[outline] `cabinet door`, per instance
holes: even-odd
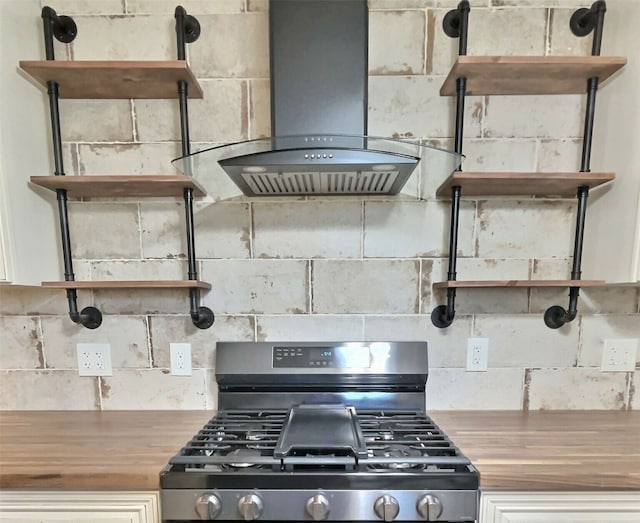
[[[548,492],[483,492],[481,496],[480,511],[480,523],[613,523],[617,522],[634,523],[640,522],[640,492],[623,493],[617,492],[580,492],[570,493]]]
[[[77,492],[55,491],[16,491],[8,490],[0,492],[0,522],[5,523],[126,523],[159,523],[159,492]]]

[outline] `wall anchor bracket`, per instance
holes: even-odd
[[[452,38],[459,38],[466,28],[463,20],[467,17],[470,10],[470,3],[466,0],[462,0],[458,5],[456,9],[450,10],[445,16],[442,23],[443,29],[446,35]]]
[[[572,15],[570,19],[570,28],[573,34],[579,37],[583,37],[588,35],[597,27],[599,19],[606,11],[606,4],[604,0],[595,1],[590,8],[581,8],[576,10]]]

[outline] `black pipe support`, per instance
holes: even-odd
[[[42,7],[41,15],[43,23],[45,38],[45,51],[47,60],[54,60],[53,41],[53,36],[62,43],[70,43],[77,37],[77,26],[71,17],[62,15],[57,15],[56,11],[48,6]]]
[[[594,36],[592,48],[592,55],[599,55],[601,43],[604,19],[606,8],[606,2],[603,0],[598,0],[592,4],[591,8],[580,8],[573,13],[570,19],[570,28],[573,34],[579,37],[584,37],[594,31]]]
[[[458,4],[457,8],[448,12],[443,19],[443,30],[448,37],[455,38],[459,38],[459,55],[466,55],[467,49],[468,23],[468,15],[470,11],[470,5],[467,0],[463,0]]]

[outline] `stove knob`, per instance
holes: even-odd
[[[443,507],[441,502],[435,495],[424,495],[418,502],[416,508],[422,518],[428,521],[436,521],[442,513]]]
[[[305,506],[306,511],[309,516],[315,521],[321,521],[327,519],[328,515],[330,511],[330,507],[328,499],[323,494],[318,494],[308,499]]]
[[[399,512],[399,505],[397,500],[392,496],[388,495],[384,495],[377,499],[374,505],[374,511],[377,516],[381,519],[387,522],[392,521],[396,518]]]
[[[196,511],[202,520],[208,520],[215,519],[219,516],[222,507],[220,500],[216,495],[210,494],[206,494],[197,499],[196,506]]]
[[[238,511],[245,521],[250,521],[258,519],[261,515],[263,510],[263,503],[260,497],[254,494],[249,494],[241,497],[238,503]]]

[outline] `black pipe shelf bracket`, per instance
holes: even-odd
[[[575,11],[570,20],[570,28],[574,35],[582,38],[593,32],[592,56],[600,56],[604,16],[606,9],[606,1],[598,0],[589,8],[580,8]],[[447,36],[459,39],[459,56],[467,55],[468,19],[470,8],[468,0],[462,0],[457,7],[446,14],[442,24],[443,30]],[[592,77],[587,80],[587,97],[581,167],[580,172],[590,172],[590,159],[596,95],[599,77]],[[578,206],[571,280],[581,280],[581,263],[586,212],[589,187],[585,185],[577,188]],[[461,187],[455,184],[451,189],[451,207],[449,248],[448,281],[455,281],[457,277],[456,268]],[[555,305],[547,309],[544,315],[544,322],[549,328],[556,329],[573,320],[577,314],[577,304],[580,286],[570,286],[569,291],[569,304],[568,309]],[[461,76],[456,79],[456,107],[455,152],[462,154],[464,113],[464,108],[467,85],[467,77]],[[437,306],[432,310],[431,319],[433,325],[439,328],[445,328],[451,325],[455,316],[456,287],[450,284],[447,288],[447,304]]]
[[[570,18],[570,29],[575,36],[583,37],[593,32],[592,56],[600,56],[606,1],[598,0],[589,8],[581,8],[576,10]],[[580,172],[590,172],[590,162],[595,109],[595,103],[599,79],[597,76],[587,79],[587,96]],[[588,186],[580,186],[577,191],[578,203],[571,280],[581,280],[581,265],[588,194],[589,190]],[[577,306],[580,289],[579,285],[569,288],[569,304],[566,310],[561,306],[553,305],[544,312],[544,322],[550,329],[557,329],[570,322],[576,318],[578,310]]]
[[[77,27],[75,22],[71,17],[59,15],[51,7],[45,6],[41,12],[43,26],[46,60],[50,61],[55,60],[53,37],[65,44],[71,43],[77,35]],[[59,85],[54,81],[48,80],[47,89],[49,100],[55,170],[54,176],[65,176],[62,151],[62,143],[60,127],[59,100]],[[68,207],[67,190],[57,188],[56,193],[59,217],[64,264],[64,271],[65,281],[75,281],[71,250],[71,244],[68,215]],[[90,306],[78,311],[76,289],[66,289],[69,312],[69,317],[75,323],[80,324],[89,329],[96,329],[102,324],[102,313],[95,307]]]
[[[448,37],[460,39],[458,53],[461,57],[467,54],[468,19],[470,8],[468,0],[462,0],[455,9],[448,12],[443,19],[443,30]],[[447,279],[451,281],[456,280],[457,251],[461,186],[453,186],[452,189],[449,246],[449,258]],[[466,93],[466,77],[459,77],[456,81],[456,105],[455,152],[462,155],[463,149],[463,137],[464,109]],[[455,309],[456,289],[450,286],[447,290],[447,304],[435,307],[431,314],[431,322],[438,328],[447,328],[453,323],[455,315]]]
[[[177,60],[186,60],[186,43],[193,43],[199,38],[201,30],[198,20],[187,12],[182,6],[177,6],[175,10],[177,50]],[[183,190],[183,195],[185,206],[185,215],[187,246],[188,280],[198,280],[194,227],[193,198],[193,188],[188,187]],[[185,157],[191,154],[189,131],[188,108],[188,85],[186,81],[180,79],[177,84],[180,111],[182,156]],[[200,305],[200,289],[193,286],[190,290],[190,314],[193,324],[200,329],[207,329],[213,325],[215,318],[213,311],[208,307]],[[192,173],[188,171],[186,174],[191,177]]]
[[[190,316],[195,326],[201,329],[208,329],[214,322],[214,313],[207,307],[199,305],[200,299],[195,251],[193,208],[193,188],[184,188],[183,194],[185,203],[186,226],[188,250],[188,279],[194,282],[194,286],[190,288]],[[51,7],[45,6],[42,10],[43,27],[46,61],[55,61],[53,37],[65,44],[73,42],[77,35],[77,25],[71,17],[59,15]],[[59,86],[57,82],[48,79],[47,84],[50,113],[55,170],[54,176],[65,176],[63,161],[59,106]],[[68,213],[67,189],[56,189],[64,265],[65,281],[76,282],[74,274]],[[200,24],[196,18],[187,14],[183,7],[179,6],[175,9],[178,60],[186,60],[186,43],[196,42],[200,34]],[[76,288],[66,288],[70,319],[75,323],[80,324],[89,329],[96,329],[102,324],[102,314],[98,308],[90,306],[78,311]],[[183,156],[190,153],[187,105],[188,87],[186,80],[178,80],[177,87],[180,106]]]

